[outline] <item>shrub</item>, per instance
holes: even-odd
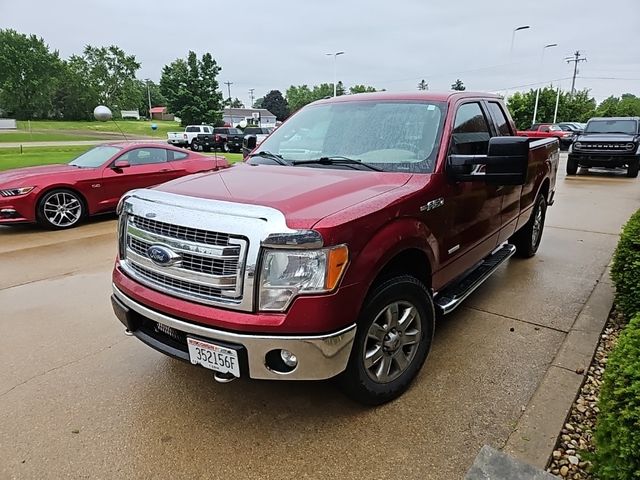
[[[640,210],[638,210],[629,220],[623,229],[614,257],[611,274],[613,280],[616,288],[616,307],[629,319],[640,311]]]
[[[594,434],[596,449],[593,459],[596,475],[602,480],[628,480],[640,478],[640,313],[634,317],[621,334],[616,346],[610,354],[604,376],[598,405],[600,409]]]

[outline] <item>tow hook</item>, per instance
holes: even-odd
[[[128,329],[124,329],[126,330],[124,332],[126,336],[132,336],[134,335],[132,331]]]
[[[237,379],[237,377],[236,377],[230,373],[220,373],[216,372],[215,374],[214,372],[214,379],[219,383],[229,383]]]

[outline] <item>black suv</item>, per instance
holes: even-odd
[[[613,117],[611,118],[593,118],[589,120],[583,134],[576,137],[569,150],[567,165],[567,175],[575,175],[579,167],[600,167],[613,168],[626,167],[628,177],[634,178],[638,176],[640,161],[640,117]]]

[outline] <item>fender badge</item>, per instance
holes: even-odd
[[[420,207],[420,211],[423,212],[429,211],[439,207],[443,206],[445,201],[443,197],[430,201],[427,204]]]

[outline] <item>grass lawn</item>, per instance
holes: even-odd
[[[59,163],[66,163],[92,147],[90,146],[61,146],[59,147],[24,147],[22,155],[19,148],[0,148],[0,171],[22,167]],[[225,153],[217,155],[223,155],[232,163],[242,160],[242,154]]]
[[[172,121],[117,120],[117,125],[112,121],[107,122],[89,121],[67,121],[45,120],[33,120],[31,121],[18,121],[18,132],[29,133],[29,131],[43,133],[58,134],[63,135],[68,134],[81,135],[120,134],[118,127],[126,134],[138,136],[145,136],[166,139],[167,132],[172,131],[183,131],[185,127],[180,127],[179,123]],[[151,126],[154,122],[157,126],[157,130],[152,130]],[[2,141],[2,135],[0,135],[0,141]]]
[[[57,141],[93,140],[97,140],[104,139],[104,136],[90,133],[84,134],[50,132],[33,131],[35,132],[21,131],[14,131],[12,132],[4,132],[0,133],[0,143],[23,143],[34,142]]]

